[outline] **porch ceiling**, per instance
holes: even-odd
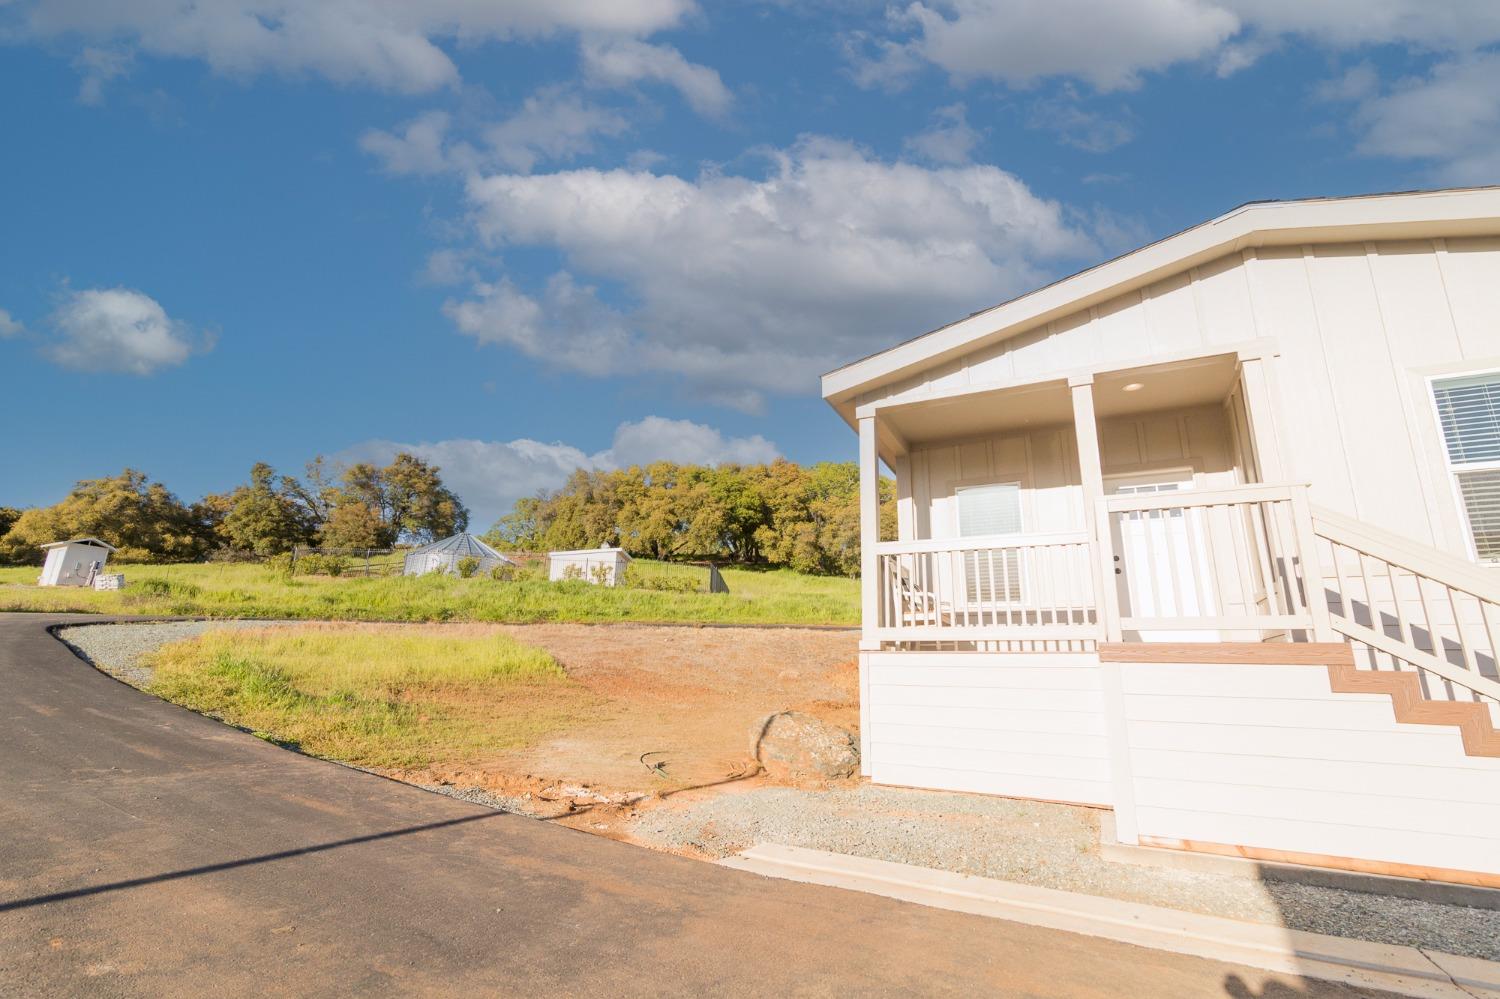
[[[945,399],[929,400],[882,408],[879,419],[909,444],[918,444],[977,436],[1017,428],[1071,423],[1073,418],[1070,392],[1065,379]]]
[[[1164,364],[1112,371],[1095,375],[1093,390],[1096,416],[1108,417],[1223,402],[1235,385],[1238,375],[1238,361],[1235,355],[1227,354]],[[1127,391],[1128,385],[1140,387]]]
[[[1071,390],[1065,378],[1027,384],[963,391],[957,394],[884,405],[879,407],[882,457],[899,453],[908,445],[943,442],[1018,429],[1071,424],[1074,418]],[[1238,357],[1232,353],[1094,373],[1092,389],[1097,419],[1223,402],[1238,379]]]

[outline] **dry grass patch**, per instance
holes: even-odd
[[[216,632],[164,647],[149,661],[155,672],[150,689],[159,696],[314,755],[368,767],[403,768],[450,765],[522,748],[584,722],[600,700],[568,676],[548,652],[493,631],[476,629],[463,633],[397,628],[305,627]]]

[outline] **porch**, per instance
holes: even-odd
[[[1306,487],[1275,483],[1280,466],[1263,355],[1242,351],[1097,372],[1037,383],[960,388],[875,404],[858,410],[866,491],[863,642],[866,650],[966,650],[1000,652],[1089,652],[1101,642],[1332,640],[1326,603],[1304,567],[1318,564]],[[879,458],[896,472],[899,539],[878,541],[871,508]]]
[[[863,555],[863,650],[868,651],[972,651],[998,653],[1092,653],[1103,643],[1349,643],[1361,669],[1405,671],[1418,683],[1423,700],[1481,702],[1500,727],[1500,586],[1492,572],[1312,504],[1307,484],[1279,482],[1283,466],[1267,355],[1252,347],[1216,355],[1185,357],[1148,366],[1088,371],[1052,381],[943,388],[860,407]],[[882,459],[896,474],[899,538],[877,539],[876,472]]]

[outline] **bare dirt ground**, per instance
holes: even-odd
[[[445,631],[494,629],[548,650],[574,679],[601,700],[595,718],[543,743],[462,766],[389,773],[412,783],[482,789],[504,797],[528,796],[545,812],[549,801],[560,811],[578,813],[578,826],[609,834],[642,794],[653,798],[689,789],[743,781],[758,783],[752,750],[758,723],[774,711],[805,711],[857,734],[857,636],[854,632],[790,628],[770,629],[547,624],[519,626],[444,625]]]

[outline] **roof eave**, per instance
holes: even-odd
[[[1500,188],[1473,188],[1307,201],[1249,203],[1219,217],[823,375],[822,396],[852,425],[854,421],[854,397],[860,392],[898,379],[984,346],[1229,253],[1268,246],[1318,242],[1476,234],[1500,231]]]

